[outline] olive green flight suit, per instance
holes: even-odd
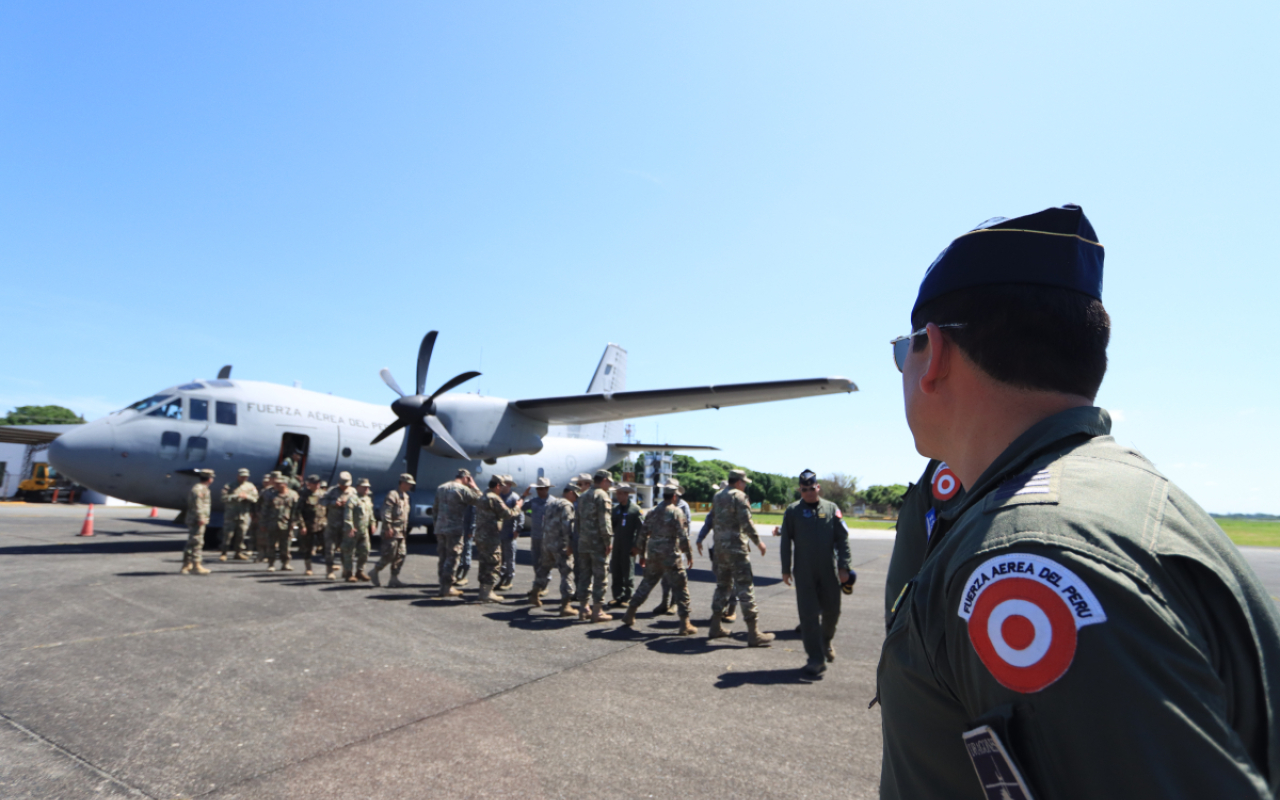
[[[932,528],[942,513],[961,504],[966,493],[956,480],[953,484],[946,480],[940,486],[934,484],[934,479],[942,462],[930,459],[918,483],[909,486],[899,513],[893,550],[887,572],[885,592],[885,608],[886,630],[891,617],[890,611],[905,585],[915,576],[923,563]]]
[[[831,501],[819,499],[817,503],[794,502],[785,509],[780,532],[781,564],[783,575],[790,574],[794,583],[803,643],[809,664],[823,663],[827,647],[834,637],[841,610],[841,590],[837,569],[851,570],[851,557],[847,531],[838,506]]]
[[[1273,600],[1230,540],[1210,517],[1139,454],[1114,443],[1106,411],[1087,407],[1064,411],[1033,426],[1010,445],[969,489],[963,504],[942,516],[933,532],[924,564],[898,601],[876,675],[883,722],[882,798],[984,798],[1001,796],[978,780],[974,765],[992,750],[967,748],[961,735],[988,725],[1000,738],[1036,800],[1162,798],[1271,798],[1280,788],[1280,729],[1272,687],[1280,687],[1280,623]]]

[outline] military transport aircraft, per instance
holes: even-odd
[[[523,485],[545,476],[557,488],[576,475],[617,464],[631,451],[717,448],[620,441],[621,419],[855,391],[854,382],[838,377],[626,392],[626,350],[609,343],[584,395],[515,400],[448,391],[480,374],[466,371],[426,395],[427,372],[437,333],[431,330],[420,345],[413,395],[404,392],[385,368],[381,378],[399,396],[389,408],[294,387],[231,378],[229,365],[215,379],[194,381],[167,388],[106,417],[68,430],[49,442],[49,463],[77,482],[105,494],[141,504],[183,509],[196,469],[213,468],[218,474],[214,487],[234,481],[236,468],[249,467],[255,480],[289,460],[301,475],[314,473],[332,483],[341,470],[370,479],[377,497],[395,487],[400,472],[415,474],[418,482],[412,524],[428,523],[434,487],[452,478],[459,467],[468,467],[482,487],[490,474],[510,474]],[[218,493],[215,489],[213,529],[222,523]]]

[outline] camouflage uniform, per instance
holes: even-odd
[[[497,581],[500,564],[501,538],[501,523],[519,512],[512,510],[498,494],[490,489],[476,505],[476,530],[475,545],[479,562],[478,581],[479,597],[484,600],[491,592]]]
[[[612,502],[607,491],[597,485],[579,500],[580,514],[578,518],[579,531],[578,542],[575,552],[578,562],[578,600],[585,604],[588,598],[589,586],[593,604],[602,605],[608,581],[607,552],[612,545],[612,533],[611,516]]]
[[[221,537],[221,555],[226,556],[229,551],[233,551],[236,557],[242,559],[246,558],[247,543],[246,536],[249,529],[253,507],[258,499],[257,489],[249,480],[233,485],[224,485],[222,492],[222,499],[224,506],[224,521]]]
[[[482,495],[479,491],[455,479],[440,485],[436,490],[434,505],[434,531],[437,541],[439,589],[442,594],[448,592],[453,586],[460,556],[462,552],[462,541],[465,530],[465,517],[469,506],[475,506],[480,500]]]
[[[349,580],[353,577],[364,580],[364,568],[370,552],[370,539],[374,517],[374,509],[372,499],[368,494],[360,497],[357,493],[344,508],[342,516],[345,534],[341,546],[342,561],[344,577]]]
[[[270,569],[274,569],[274,561],[278,558],[281,562],[283,569],[290,570],[290,542],[293,523],[297,512],[299,495],[286,485],[273,486],[264,492],[261,499],[263,507],[261,526],[266,532],[268,540],[266,556]]]
[[[350,506],[357,498],[356,490],[348,484],[344,485],[341,482],[329,489],[319,503],[326,514],[326,523],[324,531],[324,555],[328,577],[335,577],[335,558],[343,542],[346,530],[346,526],[350,525],[350,516],[347,512]]]
[[[186,516],[189,537],[184,551],[184,567],[188,564],[198,568],[202,565],[202,553],[205,529],[209,521],[211,512],[211,493],[208,486],[201,482],[193,485],[188,497]]]
[[[664,502],[653,509],[646,515],[635,545],[645,556],[644,575],[629,604],[629,609],[635,609],[645,602],[650,592],[665,576],[669,576],[681,621],[687,621],[691,613],[687,576],[682,554],[690,552],[688,520],[676,504]]]
[[[501,565],[499,577],[499,585],[503,588],[509,588],[514,579],[515,569],[516,540],[523,525],[523,512],[518,512],[503,523],[501,531]],[[512,490],[503,495],[503,499],[508,507],[514,509],[517,502],[520,498],[516,491]]]
[[[656,612],[669,614],[672,586],[672,578],[670,572],[664,575],[661,583],[662,587],[662,601]],[[692,527],[692,509],[682,497],[677,496],[675,504],[679,510],[683,513],[690,528]]]
[[[299,494],[298,512],[299,526],[299,548],[309,571],[311,559],[314,554],[316,545],[323,540],[324,518],[319,502],[323,496],[321,489],[313,490],[305,486]]]
[[[561,577],[560,582],[561,605],[567,606],[574,596],[574,587],[572,578],[574,557],[571,547],[571,537],[574,518],[574,506],[568,500],[558,497],[548,497],[545,501],[541,523],[541,540],[540,557],[535,567],[535,583],[530,597],[534,597],[548,586],[550,573],[553,568],[558,569]]]
[[[374,569],[374,579],[377,583],[376,575],[385,567],[390,568],[392,588],[399,583],[398,576],[403,566],[407,553],[406,532],[410,511],[409,493],[401,493],[398,488],[389,492],[385,497],[382,509],[382,520],[380,550],[380,560]]]
[[[249,531],[247,535],[253,542],[256,561],[266,561],[266,554],[269,547],[265,530],[262,525],[263,503],[263,494],[271,487],[269,475],[263,477],[261,486],[258,490],[258,498],[253,504],[250,519]]]
[[[713,621],[721,618],[731,594],[736,595],[742,608],[744,619],[753,626],[758,616],[753,587],[753,575],[750,561],[748,540],[758,546],[760,541],[751,518],[750,503],[745,493],[731,486],[720,491],[713,500],[716,586],[712,607]]]

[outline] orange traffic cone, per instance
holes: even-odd
[[[152,507],[149,514],[149,518],[158,518],[158,510],[156,507]]]
[[[94,506],[91,502],[88,508],[88,512],[84,522],[79,536],[94,536],[94,514],[93,510]]]

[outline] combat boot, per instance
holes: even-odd
[[[309,576],[313,575],[312,564],[310,558],[304,561],[305,572],[304,570],[304,575]]]
[[[327,571],[326,578],[328,580],[336,580],[338,577],[338,573],[335,567],[330,566]]]
[[[736,621],[736,614],[731,611],[727,611],[722,614],[722,619],[725,623],[730,624]]]
[[[678,632],[678,635],[683,636],[690,636],[698,634],[698,629],[692,624],[688,617],[684,617],[681,621],[681,627]]]
[[[342,571],[342,579],[347,582],[355,582],[356,580],[353,574],[348,570],[345,567]]]
[[[582,601],[578,609],[578,617],[579,621],[585,621],[589,619],[590,615],[590,610],[586,602]]]
[[[825,653],[826,660],[828,663],[833,662],[836,658],[834,647],[828,642]]]
[[[493,587],[489,587],[481,586],[478,598],[478,601],[484,603],[491,603],[500,604],[504,600],[494,593]]]
[[[381,561],[369,574],[369,579],[373,586],[377,587],[381,587],[380,572],[382,566]]]
[[[632,605],[628,605],[627,610],[622,620],[622,625],[629,627],[634,626],[636,619],[636,614],[637,610],[635,606]]]
[[[191,569],[192,574],[201,575],[207,575],[211,573],[211,571],[203,567],[201,563],[193,561]]]
[[[725,629],[721,615],[713,615],[708,634],[708,639],[714,639],[727,637],[731,634]]]
[[[613,619],[612,615],[608,614],[603,611],[602,604],[600,601],[596,601],[593,605],[590,621],[592,623],[598,623],[612,620]]]
[[[236,553],[234,557],[235,560],[249,560],[249,556],[245,552],[241,551]]]
[[[775,634],[763,632],[759,631],[758,619],[749,619],[747,623],[749,635],[748,638],[748,646],[753,647],[767,647],[771,646],[771,642],[775,639]]]
[[[537,588],[533,588],[528,595],[528,602],[534,607],[540,607],[543,605]]]
[[[388,588],[404,588],[405,584],[400,581],[397,575],[393,572],[390,579],[387,584]]]
[[[666,603],[663,603],[654,609],[653,614],[656,615],[669,615],[673,613],[670,605]]]
[[[449,587],[440,590],[439,595],[442,598],[450,598],[463,596],[463,592],[453,587]]]
[[[469,581],[468,577],[469,567],[464,567],[459,572],[454,582],[454,585],[459,587],[468,585]]]
[[[371,580],[369,576],[364,572],[363,568],[357,570],[355,576],[358,581],[367,582]]]
[[[219,559],[220,562],[226,562],[228,559],[227,553],[225,551],[220,554]]]
[[[271,572],[275,572],[274,560],[271,560],[267,562],[268,564],[267,571]]]
[[[293,571],[293,567],[291,565],[289,561],[282,562],[281,571]]]
[[[539,595],[540,597],[545,596],[548,592],[549,590],[546,586],[539,591]]]
[[[183,564],[179,574],[189,574],[192,568],[191,561],[189,557],[184,557]]]
[[[569,617],[574,615],[578,612],[569,601],[562,601],[559,607],[559,617]]]

